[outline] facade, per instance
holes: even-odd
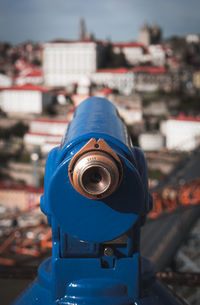
[[[43,74],[41,70],[37,69],[37,70],[24,71],[24,73],[20,73],[15,79],[15,84],[17,85],[32,84],[37,85],[41,85],[43,82]]]
[[[96,72],[91,75],[91,79],[94,84],[103,86],[107,87],[111,89],[116,89],[121,93],[128,95],[134,90],[134,73],[128,69],[126,68],[119,68],[115,69],[103,69]]]
[[[171,51],[170,50],[159,44],[152,44],[148,43],[148,45],[140,43],[128,42],[130,43],[118,43],[112,44],[113,52],[118,55],[122,51],[125,56],[126,60],[129,65],[137,65],[143,63],[151,62],[152,65],[159,66],[164,66],[166,62],[166,58],[167,52]]]
[[[8,87],[12,85],[12,78],[4,74],[0,73],[0,87]]]
[[[157,25],[155,25],[151,26],[147,24],[144,24],[141,28],[139,32],[139,42],[146,46],[147,47],[151,44],[159,44],[162,38],[162,32],[161,28]]]
[[[179,117],[172,118],[168,120],[161,123],[160,131],[166,136],[166,145],[167,149],[171,150],[186,151],[191,151],[198,147],[200,144],[200,118],[198,117],[189,117],[182,115],[177,116]]]
[[[200,41],[200,36],[197,34],[188,34],[186,37],[186,42],[189,43],[199,43]]]
[[[150,27],[146,24],[140,29],[139,33],[139,37],[138,41],[144,45],[144,46],[148,47],[150,45],[151,41],[151,31]]]
[[[52,95],[49,90],[49,89],[39,86],[27,84],[27,85],[18,86],[14,86],[6,88],[1,89],[0,94],[0,107],[3,111],[7,113],[22,114],[26,114],[30,113],[35,114],[40,114],[52,101]]]
[[[126,60],[128,64],[133,65],[138,64],[143,61],[143,54],[145,53],[145,49],[143,45],[141,43],[130,42],[126,43],[116,43],[112,44],[113,53],[118,54],[122,51],[125,56]]]
[[[43,188],[37,188],[29,186],[22,186],[17,184],[2,182],[0,184],[0,204],[10,209],[17,208],[21,210],[30,210],[40,203],[40,198],[43,192]]]
[[[161,42],[162,36],[162,29],[156,24],[154,24],[151,28],[151,43],[154,44],[159,44]]]
[[[132,69],[135,75],[135,90],[139,92],[150,92],[159,90],[163,90],[167,92],[171,91],[172,85],[172,78],[170,74],[168,73],[164,67],[148,66],[139,66]]]
[[[163,149],[165,145],[165,141],[164,136],[158,133],[143,133],[141,134],[140,134],[138,139],[139,143],[140,146],[142,150],[147,151],[159,151]]]
[[[153,44],[149,46],[149,50],[151,57],[151,62],[153,65],[160,66],[164,66],[166,61],[166,52],[163,46],[158,44],[153,45]]]
[[[126,68],[108,69],[103,69],[96,72],[91,75],[91,79],[94,84],[110,88],[111,89],[117,89],[121,94],[128,95],[135,91],[142,92],[150,92],[159,90],[163,90],[167,92],[171,90],[172,86],[172,76],[168,73],[164,67],[148,66],[137,66],[130,69]]]
[[[48,153],[50,150],[56,146],[60,145],[62,138],[66,131],[68,124],[68,120],[64,120],[39,118],[34,120],[30,123],[30,127],[29,132],[26,133],[24,137],[24,142],[27,148],[31,150],[35,146],[39,147],[44,154]]]
[[[84,76],[90,76],[91,73],[93,73],[100,67],[102,58],[102,53],[104,48],[102,44],[98,42],[94,41],[89,41],[84,40],[82,41],[60,41],[52,42],[44,44],[43,55],[43,65],[44,81],[45,85],[52,87],[66,86],[66,85],[79,82],[80,78]]]
[[[194,88],[198,89],[199,91],[200,87],[200,71],[197,71],[193,73],[193,84]]]
[[[136,123],[141,123],[143,117],[142,108],[138,106],[134,106],[133,103],[129,102],[125,102],[121,104],[117,103],[115,103],[115,105],[117,108],[119,114],[125,122],[127,126],[128,125],[131,126]]]

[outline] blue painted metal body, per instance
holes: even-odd
[[[41,264],[37,279],[29,289],[14,304],[21,305],[25,304],[40,305],[66,304],[71,305],[96,305],[165,304],[156,296],[142,297],[142,290],[140,266],[139,243],[140,227],[152,204],[151,198],[148,193],[146,161],[143,154],[139,148],[134,148],[128,135],[126,128],[113,105],[105,99],[97,98],[89,98],[78,107],[60,146],[52,150],[49,154],[46,165],[44,194],[41,199],[41,209],[47,216],[48,221],[52,228],[52,257]],[[108,197],[101,200],[88,199],[75,190],[69,180],[68,173],[69,162],[72,158],[91,138],[102,138],[118,156],[123,166],[123,178],[117,190]],[[104,254],[105,247],[110,247],[113,252],[109,257]],[[123,236],[123,242],[118,239]]]

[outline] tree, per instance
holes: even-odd
[[[12,136],[21,137],[21,139],[28,130],[28,126],[24,124],[24,123],[20,121],[20,122],[17,123],[10,128],[11,137]]]

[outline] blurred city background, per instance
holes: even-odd
[[[40,197],[43,192],[45,162],[48,152],[60,143],[77,105],[90,96],[105,97],[117,107],[120,115],[126,123],[134,144],[141,147],[147,158],[149,174],[149,186],[154,198],[154,206],[143,229],[141,252],[154,262],[157,275],[191,304],[197,305],[199,301],[200,271],[200,144],[200,5],[197,1],[127,1],[74,1],[70,4],[65,1],[9,1],[1,1],[0,8],[0,205],[0,295],[5,305],[14,299],[18,293],[26,287],[36,275],[38,264],[51,253],[51,232],[39,208]],[[12,285],[13,293],[9,293]]]

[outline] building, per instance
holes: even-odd
[[[200,71],[197,71],[193,73],[193,84],[194,88],[198,89],[199,91],[200,87]]]
[[[158,25],[154,24],[151,28],[151,44],[159,44],[161,42],[162,36],[162,31],[160,27]]]
[[[161,28],[157,25],[149,26],[151,25],[145,24],[141,27],[141,28],[139,32],[139,39],[138,41],[143,44],[143,45],[147,47],[151,44],[158,44],[161,42],[162,36],[162,32]]]
[[[45,87],[28,84],[20,86],[13,86],[6,88],[0,89],[0,108],[5,112],[9,114],[16,114],[21,115],[30,113],[33,114],[40,114],[52,101],[52,95],[49,89],[45,88]]]
[[[130,69],[124,68],[117,68],[115,69],[103,69],[99,70],[91,75],[91,79],[94,84],[99,85],[110,88],[111,89],[116,89],[121,93],[127,95],[129,95],[134,89],[134,74]]]
[[[199,43],[200,41],[200,36],[197,34],[190,34],[186,35],[186,39],[185,37],[187,43]]]
[[[44,81],[45,85],[52,87],[66,86],[66,85],[79,82],[83,76],[90,76],[90,74],[96,72],[101,65],[102,58],[102,54],[104,47],[102,43],[100,42],[89,40],[78,41],[56,41],[44,44],[43,55],[43,65]]]
[[[144,46],[148,47],[150,45],[151,41],[151,30],[148,24],[144,24],[143,27],[142,26],[139,32],[139,37],[138,41],[144,45]]]
[[[138,65],[142,63],[142,64],[150,62],[152,65],[159,66],[164,66],[166,62],[167,55],[169,54],[171,50],[159,44],[150,44],[150,41],[147,47],[145,44],[132,42],[127,42],[129,43],[116,43],[112,44],[112,47],[114,54],[118,54],[121,52],[123,53],[125,57],[128,64],[131,65]]]
[[[164,66],[166,62],[166,50],[167,52],[166,48],[161,45],[157,44],[153,44],[149,46],[149,52],[151,56],[151,63],[156,66]]]
[[[164,136],[159,133],[141,133],[138,138],[139,144],[142,150],[147,151],[159,151],[163,149],[165,145],[165,140]]]
[[[43,83],[43,72],[38,68],[29,68],[27,69],[23,69],[25,70],[21,71],[17,77],[15,77],[14,82],[15,84],[20,86],[25,84],[29,84],[40,85]]]
[[[79,39],[82,41],[90,39],[88,40],[94,40],[94,35],[91,31],[87,31],[86,28],[86,26],[84,18],[81,18],[80,21],[80,26]]]
[[[57,119],[41,118],[37,118],[30,123],[30,127],[29,132],[27,132],[24,136],[24,142],[26,146],[29,150],[32,150],[35,146],[39,147],[44,154],[48,153],[50,150],[56,146],[60,145],[62,138],[64,135],[66,131],[69,122],[66,120]]]
[[[182,114],[178,116],[170,119],[161,123],[161,127],[160,128],[161,132],[165,135],[166,139],[166,148],[170,150],[185,151],[191,151],[198,147],[200,144],[200,117],[196,117],[186,116]]]
[[[135,90],[139,92],[149,92],[161,90],[168,92],[171,90],[172,86],[172,78],[170,74],[166,71],[165,67],[147,66],[137,66],[132,69],[135,75]]]
[[[36,206],[40,204],[40,198],[43,192],[43,188],[37,188],[30,186],[24,186],[14,183],[4,182],[0,182],[0,204],[10,209],[17,208],[21,210],[30,210]]]
[[[86,37],[86,29],[85,22],[84,18],[81,18],[80,23],[80,32],[79,36],[80,40],[84,40]]]
[[[12,85],[12,79],[11,77],[4,74],[0,73],[0,88],[3,87],[8,87]]]
[[[114,103],[117,108],[118,112],[120,116],[124,121],[126,125],[131,126],[136,123],[141,123],[143,118],[143,116],[142,107],[134,105],[134,103],[130,101],[125,101],[122,103],[116,102]]]
[[[125,95],[129,95],[135,91],[142,92],[149,92],[161,90],[168,92],[172,89],[172,78],[171,74],[167,73],[165,67],[149,66],[137,66],[133,68],[123,68],[107,69],[103,69],[99,70],[91,75],[91,79],[94,84],[110,88],[111,89],[117,89],[120,93]]]
[[[121,52],[123,53],[125,57],[128,64],[133,65],[138,64],[143,61],[143,55],[146,51],[144,47],[145,46],[140,43],[133,42],[130,42],[126,43],[113,43],[112,45],[112,49],[114,53],[114,54],[118,54]]]

